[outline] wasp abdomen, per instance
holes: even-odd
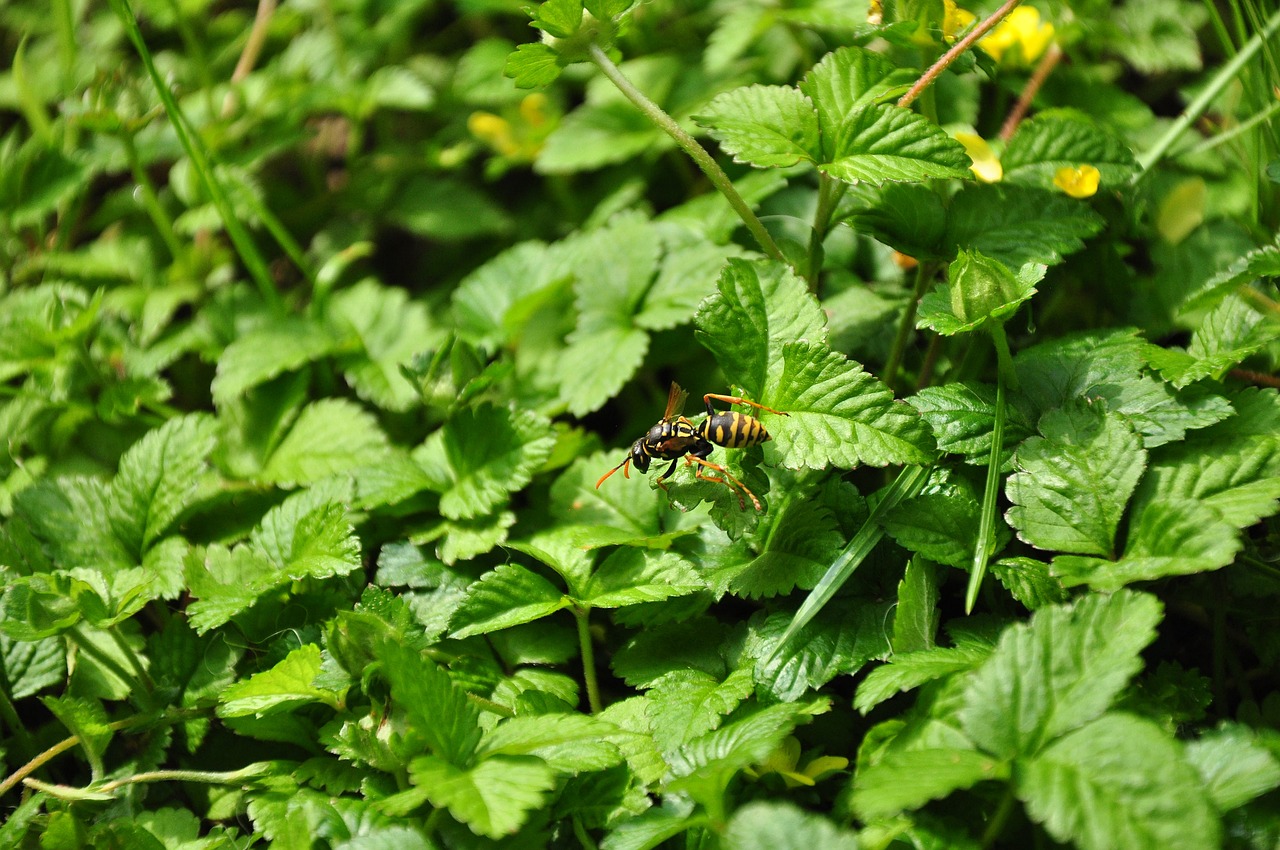
[[[736,412],[720,412],[704,420],[700,429],[703,438],[726,448],[740,448],[758,445],[771,439],[763,424],[758,420],[748,415]]]

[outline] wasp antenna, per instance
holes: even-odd
[[[603,483],[608,478],[620,469],[624,469],[624,477],[629,478],[629,465],[631,458],[627,457],[624,461],[607,472],[598,480],[595,486],[597,490]]]

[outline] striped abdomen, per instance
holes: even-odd
[[[758,445],[771,439],[763,424],[758,420],[748,415],[736,412],[719,412],[704,419],[697,427],[697,434],[709,442],[728,448],[740,448]]]

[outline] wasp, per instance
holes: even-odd
[[[756,495],[724,467],[707,459],[716,445],[728,448],[743,448],[759,445],[772,439],[763,424],[753,416],[733,411],[716,411],[711,404],[713,400],[729,404],[746,404],[759,410],[784,416],[788,414],[739,397],[719,394],[707,394],[703,396],[707,417],[695,425],[681,414],[688,393],[673,381],[663,418],[631,446],[625,459],[597,481],[596,488],[621,468],[629,479],[629,465],[633,464],[642,473],[647,473],[653,459],[672,463],[655,481],[665,490],[664,480],[672,474],[682,458],[688,466],[696,466],[695,475],[698,479],[722,483],[737,495],[741,508],[745,510],[744,494],[749,497],[758,512],[763,509]],[[708,469],[719,474],[707,474]]]

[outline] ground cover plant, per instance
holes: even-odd
[[[1275,12],[1250,0],[1035,3],[606,0],[209,3],[198,0],[13,0],[0,7],[0,375],[0,846],[24,848],[919,848],[1273,848],[1280,839],[1280,524],[1278,85]],[[702,425],[709,400],[752,440]],[[674,383],[690,392],[689,406],[664,411]]]

